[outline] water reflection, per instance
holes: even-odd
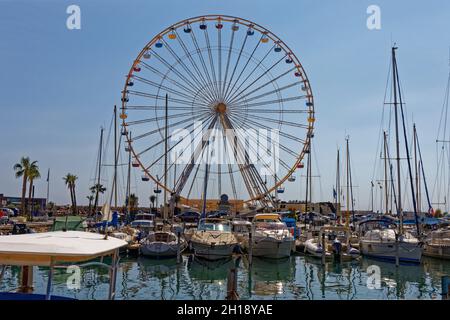
[[[424,258],[421,265],[395,267],[392,263],[363,258],[359,261],[340,263],[328,262],[322,266],[320,259],[299,255],[282,260],[274,260],[254,258],[251,269],[246,257],[235,257],[231,259],[218,261],[208,261],[197,259],[187,254],[178,265],[175,259],[161,260],[154,260],[146,258],[122,258],[117,277],[117,299],[224,299],[226,295],[227,275],[231,268],[237,268],[238,272],[237,288],[241,299],[338,299],[346,300],[357,299],[441,299],[441,276],[450,274],[450,262],[431,258]],[[80,299],[106,299],[108,294],[108,270],[104,268],[91,267],[82,269],[81,289],[77,290],[69,290],[66,284],[69,274],[63,269],[55,272],[53,293]],[[0,291],[16,290],[18,283],[19,267],[8,267],[0,284]],[[45,292],[47,277],[47,268],[35,268],[34,286],[37,293]],[[367,285],[368,279],[367,268],[374,265],[379,266],[381,285],[379,289],[370,289]]]

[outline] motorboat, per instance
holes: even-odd
[[[276,259],[289,257],[295,249],[295,240],[292,234],[284,222],[281,221],[279,215],[274,213],[267,213],[263,214],[256,214],[252,222],[252,234],[250,246],[251,246],[252,255],[257,257],[270,258]]]
[[[360,254],[359,250],[353,246],[350,241],[352,235],[351,234],[350,229],[344,226],[326,226],[321,228],[318,236],[306,240],[304,244],[304,251],[314,257],[321,258],[325,255],[325,259],[332,259],[340,261],[347,261],[357,259],[359,258]]]
[[[144,213],[140,213],[135,216],[135,218],[130,224],[131,227],[147,233],[151,231],[155,226],[155,216],[154,214]]]
[[[446,259],[450,259],[450,229],[446,228],[447,229],[440,229],[433,231],[429,233],[425,240],[423,255],[436,258]]]
[[[140,251],[142,255],[155,258],[168,258],[175,257],[184,250],[187,246],[185,239],[176,235],[176,234],[170,231],[155,231],[148,234],[146,238],[145,238],[140,241]]]
[[[204,218],[199,221],[198,228],[194,231],[190,240],[190,244],[196,257],[203,258],[209,260],[216,260],[231,257],[234,250],[238,242],[235,236],[231,231],[231,225],[229,221],[223,219],[211,218]]]
[[[247,247],[248,243],[249,233],[251,232],[252,224],[252,223],[246,220],[236,219],[231,221],[232,229],[232,233],[234,234],[238,241],[241,247]]]
[[[387,221],[383,219],[373,220],[365,221],[359,224],[360,234],[360,250],[363,255],[374,258],[409,263],[420,263],[423,251],[423,243],[421,242],[409,232],[403,230],[403,233],[399,233],[396,224]]]

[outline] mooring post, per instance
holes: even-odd
[[[450,276],[442,276],[441,280],[442,294],[442,300],[449,300],[450,296],[449,292],[450,290]]]
[[[181,252],[180,241],[181,233],[179,229],[177,229],[177,263],[181,263]]]
[[[237,292],[237,269],[235,268],[231,268],[228,273],[227,282],[227,295],[226,300],[239,300],[239,296]]]
[[[25,293],[31,293],[33,290],[33,266],[22,266],[21,269],[21,275],[20,273],[21,279],[21,286],[19,290],[20,292]]]
[[[397,237],[396,238],[395,243],[396,255],[395,259],[396,267],[399,267],[399,245]]]
[[[325,237],[325,233],[322,233],[321,237],[322,253],[322,265],[325,265],[326,261],[326,254]]]
[[[248,257],[249,265],[251,268],[252,264],[253,248],[252,232],[251,230],[249,233],[248,243],[249,241]]]

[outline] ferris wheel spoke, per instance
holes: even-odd
[[[201,50],[196,37],[195,34],[194,29],[192,29],[191,36],[192,41],[198,53],[199,58],[205,74],[209,80],[212,85],[211,80],[211,79],[205,60],[203,56],[203,51]],[[216,102],[218,101],[218,97],[214,92],[214,88],[211,93],[210,91],[209,94],[212,98],[212,102]],[[208,85],[208,89],[211,90],[211,89]]]
[[[248,58],[244,66],[240,72],[238,77],[237,77],[236,81],[234,81],[233,85],[230,90],[228,94],[224,98],[225,101],[227,101],[228,97],[233,91],[233,90],[243,74],[249,64],[261,42],[262,36],[261,34],[261,36],[257,43],[252,52]],[[267,53],[267,54],[268,55],[270,52]]]
[[[162,83],[158,83],[139,76],[133,75],[133,79],[134,79],[142,83],[144,83],[154,87],[158,89],[159,90],[163,89],[162,90],[176,95],[179,96],[190,99],[190,100],[195,101],[195,97],[191,95],[187,94],[164,85]]]
[[[284,98],[270,100],[252,103],[253,104],[246,104],[242,106],[245,106],[247,108],[263,106],[266,105],[281,104],[285,102],[287,102],[299,100],[307,98],[307,96],[303,95],[299,95],[301,96],[296,96]]]
[[[267,74],[276,66],[282,61],[286,58],[282,57],[273,64],[272,65],[272,66],[268,68],[260,75],[246,87],[237,93],[236,92],[230,97],[229,101],[233,101],[238,97],[240,96],[250,88],[262,78]],[[248,75],[251,76],[249,75],[254,74],[252,73]],[[247,77],[246,81],[248,79]],[[260,62],[261,63],[262,59]]]
[[[179,155],[180,156],[184,154],[187,150],[187,149],[191,147],[191,145],[187,145],[186,147],[182,149]],[[170,172],[171,168],[177,163],[174,161],[169,166],[167,170],[167,172]],[[181,140],[192,134],[195,130],[195,127],[189,134],[184,136]],[[200,132],[195,135],[194,140],[200,133]],[[166,174],[166,172],[165,171],[162,177],[163,178]],[[169,151],[170,151],[173,149],[171,148]],[[203,129],[207,127],[205,125],[205,127]],[[176,182],[175,180],[175,184],[176,186]],[[202,155],[203,157],[203,152]]]
[[[209,104],[209,100],[199,91],[195,91],[191,89],[191,85],[189,81],[189,87],[186,86],[182,84],[176,80],[161,72],[160,71],[144,62],[140,63],[147,69],[157,75],[163,80],[166,80],[174,85],[179,88],[190,94],[193,98],[197,98],[198,96],[198,99],[203,101],[203,103],[208,104]]]
[[[127,90],[129,94],[158,100],[162,100],[165,101],[165,96],[156,94],[152,94],[140,91],[132,90]],[[186,105],[190,106],[205,107],[203,104],[193,102],[171,97],[167,99],[169,100],[168,101]]]
[[[130,126],[143,124],[150,123],[165,119],[165,117],[152,117],[154,118],[149,118],[140,120],[130,121],[125,124],[128,126]],[[184,113],[172,115],[168,116],[167,119],[172,119],[176,118],[189,116],[192,115],[192,112],[186,112],[188,113]]]
[[[176,193],[179,194],[183,189],[191,173],[195,163],[197,160],[200,153],[203,154],[203,150],[205,147],[206,143],[209,139],[212,130],[208,130],[203,136],[201,143],[198,144],[195,150],[191,156],[190,161],[183,171],[179,178],[177,179],[176,188]],[[212,129],[215,125],[217,121],[217,115],[215,115],[209,124],[208,129]]]
[[[260,113],[279,114],[305,114],[310,112],[309,110],[303,109],[304,110],[299,109],[295,110],[277,109],[246,109],[242,112],[245,113],[251,114],[256,113],[256,114]]]
[[[250,158],[247,151],[241,142],[236,134],[235,129],[226,133],[232,133],[235,143],[235,147],[240,155],[242,163],[238,161],[239,165],[238,165],[245,184],[248,192],[251,196],[251,198],[256,198],[256,194],[259,195],[265,194],[267,189],[266,188],[261,177],[257,171],[254,165],[249,163]],[[228,129],[232,129],[234,128],[230,120],[226,114],[221,115],[222,126]],[[253,189],[257,190],[255,195],[255,193]]]
[[[250,86],[247,86],[246,89],[239,91],[240,89],[254,73],[260,66],[263,62],[269,55],[272,51],[274,47],[273,45],[264,56],[249,73],[247,76],[234,91],[230,91],[230,92],[227,97],[227,101],[232,101],[238,96],[244,92],[247,88],[251,86],[254,82],[251,83]],[[276,64],[280,62],[282,60],[279,60]],[[271,72],[269,68],[267,72]]]
[[[224,93],[222,98],[226,97],[228,94],[229,89],[234,77],[237,67],[239,64],[241,56],[246,44],[248,38],[248,34],[246,33],[244,40],[235,63],[230,79],[228,82],[227,87]]]
[[[218,88],[218,83],[215,70],[213,57],[212,54],[211,46],[209,38],[208,30],[205,30],[204,34],[207,47],[210,65],[211,73],[212,73],[213,83],[215,94],[219,102],[220,96]]]
[[[265,121],[282,125],[285,125],[300,128],[307,129],[309,128],[308,125],[301,124],[292,122],[291,121],[281,120],[277,120],[260,116],[252,115],[252,118],[259,119]]]
[[[135,141],[152,135],[162,131],[166,129],[166,126],[146,132],[134,137],[132,141]],[[172,128],[180,124],[186,123],[187,122],[192,121],[198,118],[197,116],[193,116],[193,117],[179,121],[167,126],[167,130],[168,129]],[[193,124],[189,123],[187,126],[183,127],[183,129],[188,129]],[[200,121],[206,118],[206,116],[202,118],[199,118],[199,122]]]
[[[218,79],[218,84],[219,88],[221,87],[222,83],[222,37],[221,30],[223,29],[217,29],[218,31],[218,74],[219,72]]]
[[[297,137],[287,133],[281,130],[277,130],[279,135],[294,141],[299,143],[304,144],[306,141]],[[244,123],[246,122],[255,126],[261,129],[267,130],[267,126],[262,125],[259,123],[247,118],[246,119],[242,119],[242,117],[240,117],[241,121]],[[234,116],[230,115],[231,118],[234,118],[232,117]]]
[[[151,105],[128,105],[123,109],[130,110],[165,110],[165,106]],[[193,107],[187,106],[183,107],[179,106],[172,106],[171,105],[170,110],[189,110],[193,111],[194,109]]]
[[[230,41],[230,43],[227,58],[224,80],[222,84],[221,93],[222,98],[224,96],[225,86],[227,82],[228,72],[230,61],[232,50],[233,49],[234,37],[235,33],[233,31]]]
[[[168,150],[168,152],[171,152],[173,149],[174,148],[183,141],[183,139],[187,137],[195,131],[195,128],[193,129],[181,139],[171,147]],[[147,167],[146,166],[146,170],[148,170],[152,167],[162,159],[163,159],[164,155],[165,154],[163,154]],[[202,130],[206,128],[206,125],[204,125],[202,129]],[[198,133],[194,136],[197,137],[199,133]],[[207,125],[207,120],[206,123]],[[195,138],[194,139],[195,141]]]
[[[258,148],[267,148],[267,146],[265,146],[255,137],[249,136],[249,145],[249,149],[256,153],[257,155],[258,153],[256,149],[254,149],[253,144],[256,144]],[[288,152],[289,153],[295,157],[297,157],[297,155],[287,148],[283,146],[280,143],[279,146],[280,148],[284,147]],[[288,165],[281,159],[279,159],[280,163],[289,171],[290,169]],[[245,143],[245,137],[241,137],[243,136],[238,133],[237,135],[239,135],[244,141],[244,145]],[[265,161],[263,165],[267,167],[268,163],[266,162]],[[263,158],[262,157],[258,157],[258,160],[263,160]],[[272,172],[275,174],[275,173],[273,170]],[[271,151],[270,154],[272,153]]]
[[[181,47],[182,47],[185,54],[188,58],[190,60],[191,64],[194,68],[196,72],[202,79],[204,84],[208,84],[212,81],[205,79],[203,74],[201,73],[200,69],[197,64],[193,58],[186,45],[182,39],[182,36],[181,38],[176,30],[175,32],[177,35],[178,42],[179,42]]]
[[[192,80],[190,80],[179,71],[175,66],[170,64],[167,60],[162,57],[157,53],[153,50],[151,50],[152,54],[163,64],[167,67],[169,71],[171,71],[175,74],[186,83],[188,87],[191,87],[195,89],[198,93],[203,95],[207,101],[211,101],[211,97],[200,87],[197,85],[201,83],[199,82],[192,82]]]
[[[256,153],[254,154],[258,154],[258,152],[255,148],[254,149],[253,142],[257,143],[257,147],[259,147],[262,145],[258,143],[257,139],[255,139],[251,137],[249,137],[249,149],[250,151]],[[266,162],[265,163],[263,158],[258,156],[257,161],[261,160],[262,162],[263,160],[263,166],[267,167],[265,168],[270,168],[269,163]],[[245,137],[243,137],[238,133],[235,135],[238,136],[244,141],[244,146],[245,144]],[[247,163],[247,160],[246,161]],[[273,173],[273,170],[272,171]]]
[[[166,49],[171,53],[174,58],[178,63],[186,72],[191,78],[194,83],[201,83],[203,88],[209,88],[211,83],[211,82],[204,79],[200,79],[194,75],[192,71],[189,69],[185,63],[171,47],[165,40],[162,40],[165,45]],[[215,97],[209,92],[208,93],[211,94],[211,97]]]
[[[254,93],[271,84],[272,84],[284,76],[288,74],[294,70],[296,68],[291,68],[285,72],[280,75],[261,85],[253,90],[242,96],[238,97],[228,103],[232,105],[244,100],[244,98],[246,102],[252,101],[268,95],[276,93],[277,94],[285,90],[295,86],[301,83],[303,81],[297,81],[293,83],[283,86],[283,87],[272,90],[259,95],[251,97],[247,99],[247,97]]]

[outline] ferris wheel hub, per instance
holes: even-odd
[[[216,112],[221,113],[219,114],[224,114],[226,112],[227,108],[226,104],[221,102],[222,103],[218,103],[215,107]]]

